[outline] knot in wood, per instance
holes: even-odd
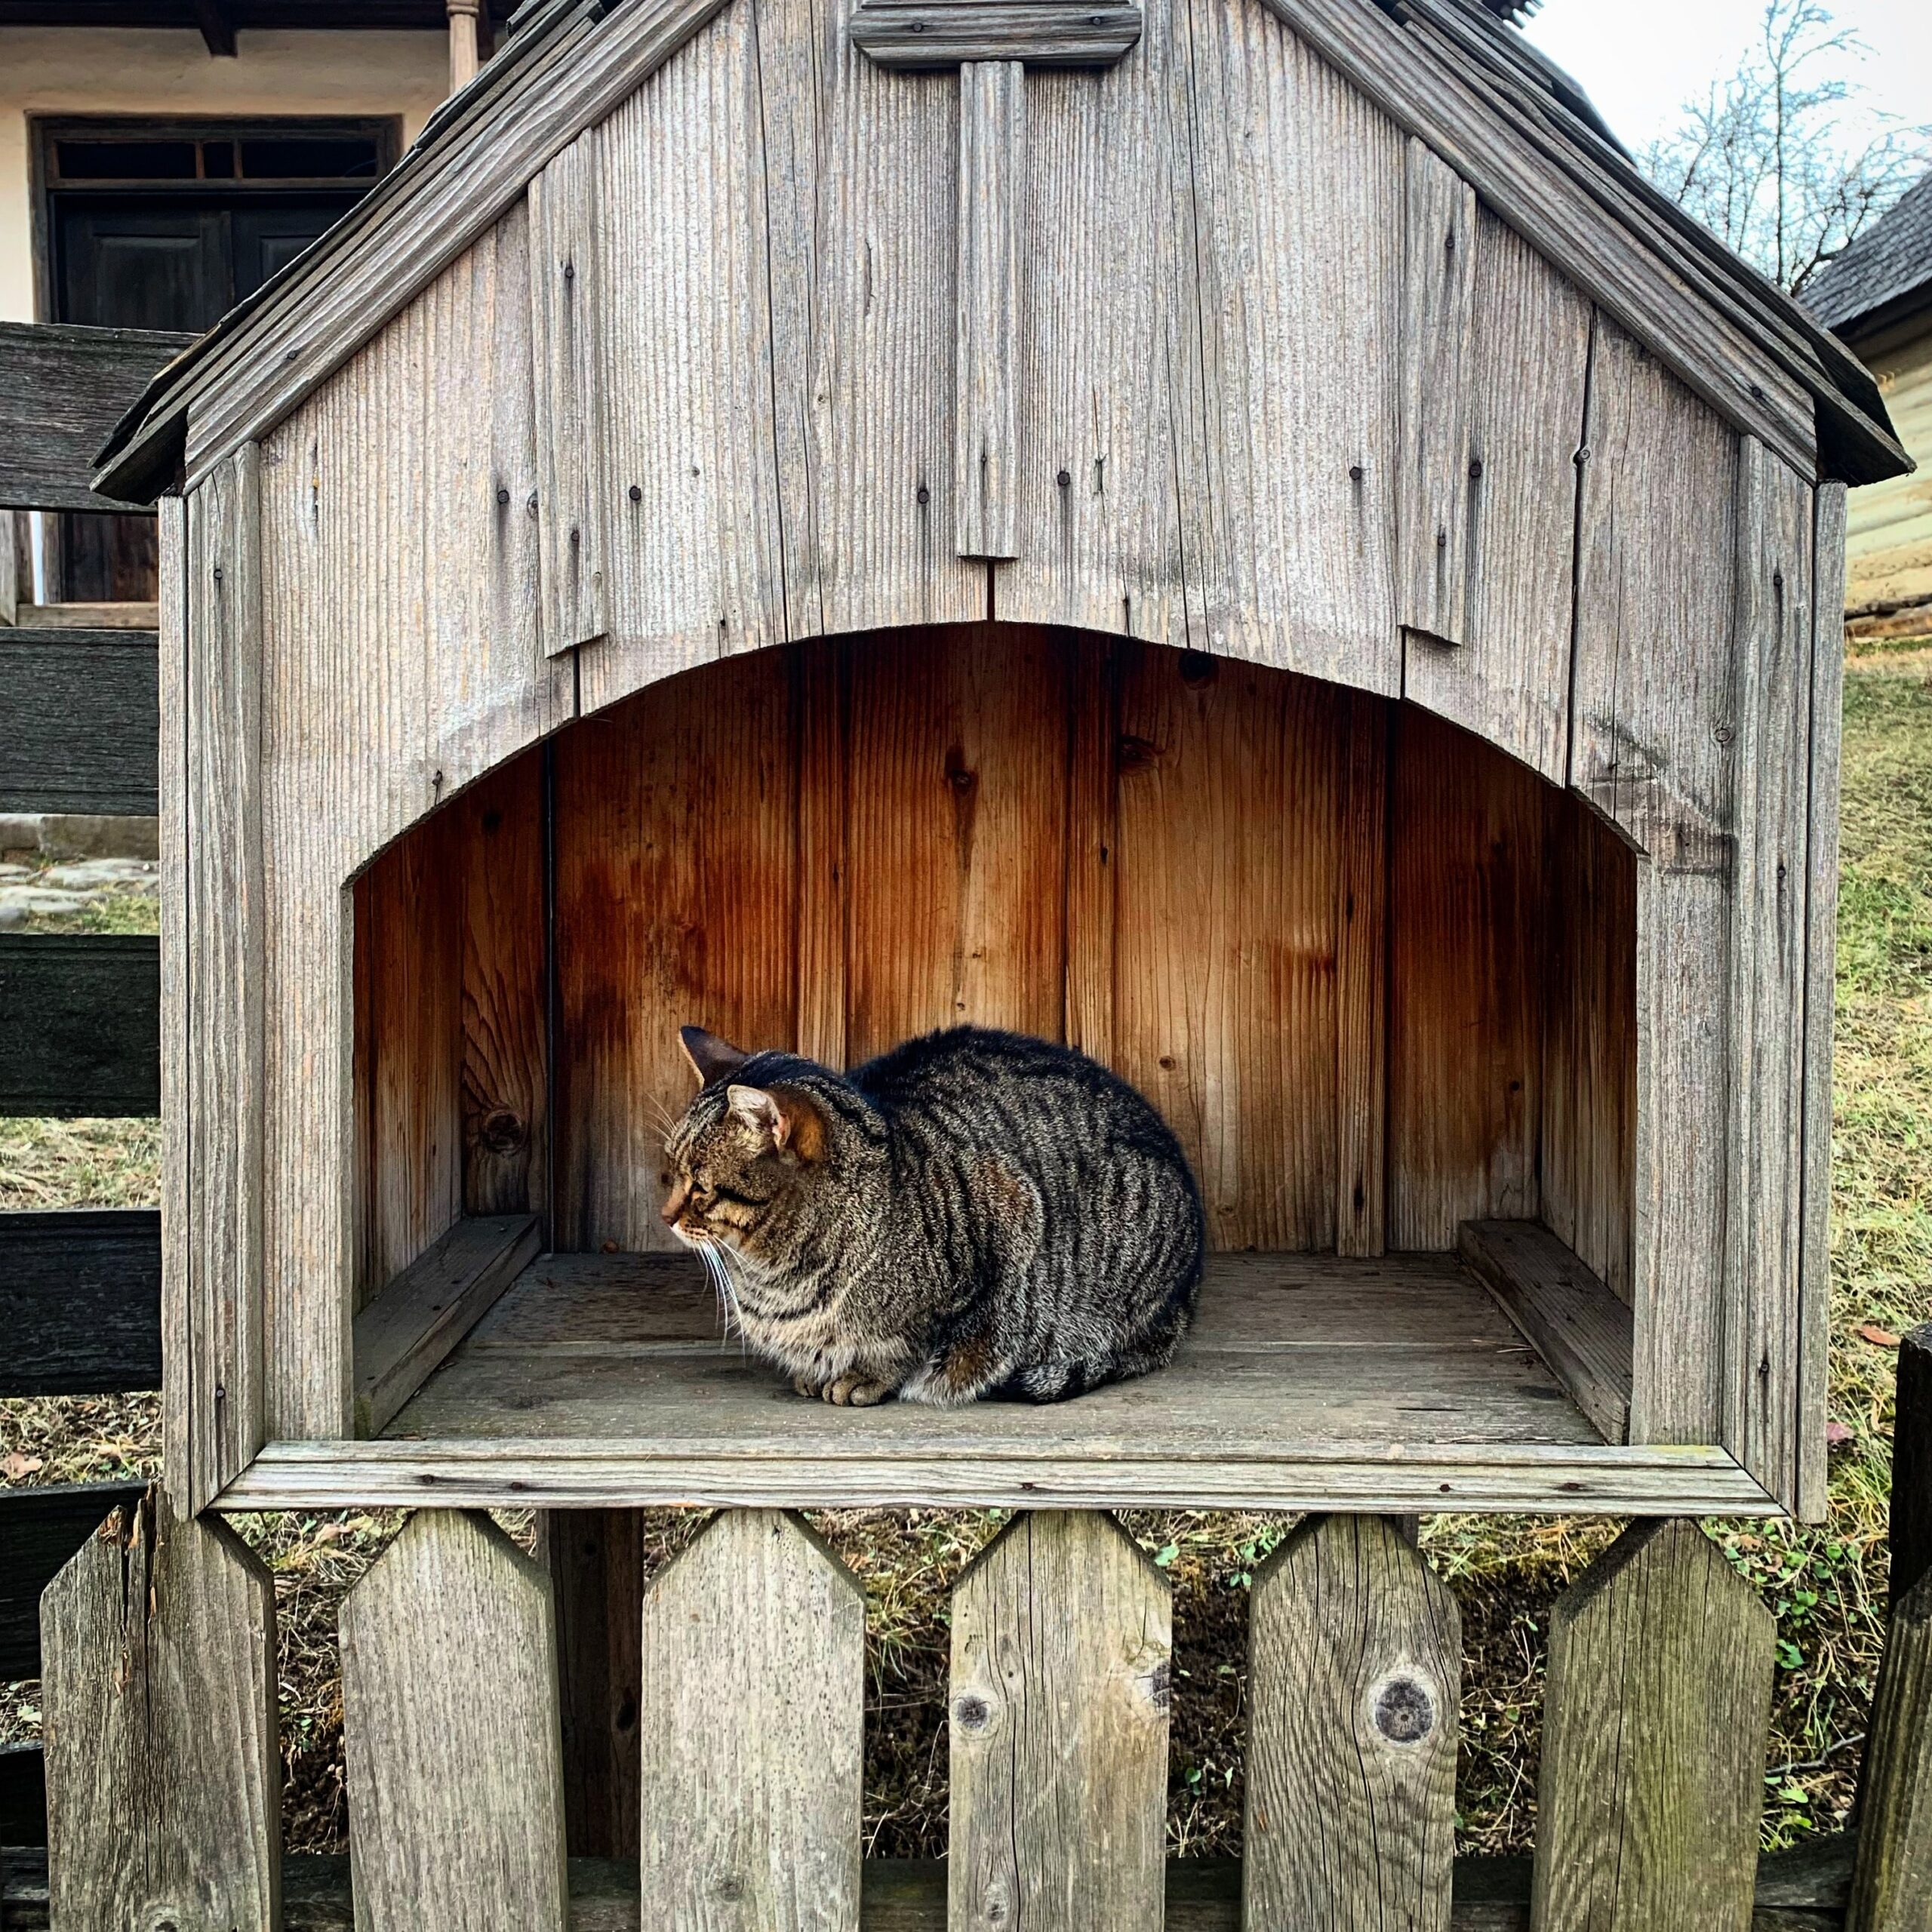
[[[1391,1676],[1377,1686],[1372,1694],[1372,1719],[1377,1732],[1389,1743],[1408,1746],[1424,1741],[1435,1729],[1435,1701],[1429,1687],[1414,1675],[1403,1672]]]
[[[500,1107],[492,1109],[485,1116],[478,1131],[479,1144],[495,1155],[506,1156],[521,1152],[527,1143],[527,1131],[524,1119],[512,1109]]]
[[[953,1721],[961,1730],[976,1733],[985,1730],[991,1721],[992,1713],[989,1705],[983,1697],[973,1694],[965,1694],[957,1698],[953,1706]]]
[[[719,1876],[712,1886],[713,1896],[722,1902],[740,1902],[746,1897],[746,1886],[743,1875],[733,1872],[728,1872]]]
[[[1183,684],[1191,688],[1200,688],[1212,683],[1218,675],[1218,666],[1216,660],[1208,654],[1190,650],[1183,652],[1180,665],[1180,674]]]

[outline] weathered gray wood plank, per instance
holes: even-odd
[[[1026,67],[1015,58],[969,60],[959,69],[960,95],[955,466],[958,551],[963,558],[1008,559],[1016,554],[1018,437],[1017,318],[1021,312],[1020,247],[1026,154]]]
[[[1244,1918],[1248,1926],[1293,1926],[1314,1932],[1350,1932],[1364,1924],[1398,1924],[1419,1932],[1445,1932],[1451,1922],[1460,1666],[1460,1620],[1453,1597],[1388,1519],[1332,1515],[1302,1524],[1256,1578],[1251,1606]]]
[[[188,1464],[174,1475],[188,1508],[198,1509],[247,1463],[264,1437],[263,1212],[265,928],[269,915],[263,864],[262,775],[263,658],[260,451],[247,443],[189,497],[186,592],[188,604],[186,798],[188,1024]]]
[[[529,260],[538,481],[535,505],[540,530],[544,651],[549,656],[601,637],[609,628],[604,536],[605,505],[598,471],[596,409],[601,386],[600,334],[611,299],[604,289],[599,244],[599,132],[592,128],[558,154],[528,187]]]
[[[1158,1932],[1161,1924],[1171,1651],[1171,1605],[1167,1583],[1118,1523],[1099,1514],[1024,1514],[1007,1527],[963,1577],[953,1592],[949,1712],[950,1774],[949,1924],[956,1929],[1029,1926],[1041,1932]]]
[[[96,494],[91,487],[94,456],[118,419],[161,368],[196,338],[187,334],[75,325],[0,323],[0,506],[95,512],[135,507]]]
[[[487,1518],[439,1509],[417,1512],[348,1595],[340,1612],[344,1737],[358,1925],[371,1932],[475,1932],[512,1925],[536,1932],[561,1932],[567,1921],[565,1830],[553,1611],[548,1577]]]
[[[49,1918],[54,1932],[174,1924],[190,1932],[279,1932],[281,1860],[273,1583],[266,1567],[223,1524],[180,1516],[167,1492],[155,1489],[141,1505],[123,1510],[84,1546],[43,1598],[42,1615],[49,1859]]]
[[[0,737],[0,811],[152,815],[156,809],[157,683],[155,635],[142,632],[0,629],[0,687],[8,693],[8,729]]]
[[[1457,1251],[1610,1443],[1627,1441],[1634,1336],[1631,1310],[1554,1235],[1536,1223],[1490,1221],[1465,1223],[1460,1232]]]
[[[928,0],[861,0],[851,16],[851,41],[881,66],[913,69],[936,69],[967,63],[1021,61],[1030,65],[1086,68],[1110,66],[1137,43],[1142,31],[1142,11],[1137,5],[1079,5],[1063,0],[981,0],[934,5]]]
[[[139,1484],[100,1482],[0,1489],[0,1546],[6,1558],[0,1569],[0,1681],[14,1681],[41,1675],[40,1603],[42,1592],[112,1512],[138,1504],[144,1491]]]
[[[161,963],[158,1042],[162,1139],[160,1236],[163,1467],[178,1472],[177,1491],[186,1494],[195,1440],[189,1417],[194,1352],[188,1236],[190,1110],[189,897],[187,694],[189,645],[187,511],[183,497],[165,495],[157,505],[159,576],[158,643],[160,928],[166,946]]]
[[[1804,1023],[1804,1081],[1799,1266],[1797,1513],[1806,1521],[1822,1521],[1827,1504],[1827,1447],[1823,1424],[1828,1403],[1833,1037],[1838,905],[1840,876],[1839,811],[1844,679],[1847,493],[1844,485],[1827,481],[1816,490],[1812,592],[1810,797],[1806,875],[1807,894]]]
[[[464,1217],[358,1312],[354,1323],[356,1434],[366,1437],[378,1433],[534,1259],[540,1246],[540,1223],[534,1214]]]
[[[1746,1932],[1752,1921],[1764,1758],[1774,1663],[1775,1624],[1770,1612],[1695,1522],[1678,1519],[1629,1531],[1560,1601],[1552,1620],[1532,1921],[1536,1932]]]
[[[726,1932],[855,1932],[860,1921],[865,1599],[858,1584],[801,1518],[761,1510],[726,1512],[651,1583],[645,1595],[638,1733],[641,1752],[641,1920],[648,1925],[702,1926]]]
[[[161,1217],[152,1209],[0,1212],[0,1334],[8,1339],[0,1365],[0,1395],[99,1393],[158,1388],[162,1374],[160,1318]]]
[[[0,1041],[0,1116],[112,1117],[152,1115],[158,1110],[160,1094],[157,1053],[161,970],[158,943],[152,937],[122,934],[0,934],[0,1012],[33,1016],[32,1026],[9,1027]]]

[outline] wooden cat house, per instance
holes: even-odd
[[[864,1502],[1813,1513],[1822,1509],[1831,1011],[1844,488],[1905,466],[1872,383],[1839,345],[1644,185],[1571,85],[1475,0],[549,0],[350,217],[161,377],[103,457],[103,488],[160,499],[162,525],[169,1469],[192,1506]],[[912,1033],[968,1019],[1069,1039],[1137,1083],[1174,1123],[1201,1177],[1214,1247],[1198,1331],[1171,1371],[1059,1407],[847,1411],[801,1401],[721,1334],[709,1287],[660,1226],[662,1126],[689,1097],[679,1023],[851,1065]]]

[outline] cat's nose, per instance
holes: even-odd
[[[690,1192],[688,1186],[680,1184],[668,1196],[661,1211],[661,1217],[667,1226],[675,1226],[689,1201]]]

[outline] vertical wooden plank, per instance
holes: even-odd
[[[1162,1924],[1171,1611],[1167,1583],[1112,1517],[1084,1512],[1020,1515],[975,1561],[953,1591],[949,1708],[951,1806],[948,1924],[956,1930],[1026,1925],[1038,1932],[1157,1932]]]
[[[463,1210],[463,986],[464,858],[460,813],[445,811],[426,821],[392,847],[355,882],[358,1127],[365,1138],[358,1149],[359,1221],[355,1306],[358,1311],[449,1229]]]
[[[1638,1089],[1632,1281],[1637,1345],[1631,1428],[1633,1442],[1715,1442],[1723,1428],[1724,1200],[1730,1084],[1726,1033],[1736,719],[1731,661],[1736,599],[1737,437],[1613,323],[1597,317],[1579,537],[1571,781],[1644,855],[1638,878]]]
[[[423,471],[419,486],[424,511],[433,518],[438,540],[426,548],[423,620],[426,644],[429,736],[425,752],[432,791],[445,798],[568,718],[575,706],[573,666],[546,656],[527,204],[519,202],[420,297],[424,336]]]
[[[792,1046],[797,1022],[797,773],[790,666],[780,651],[753,654],[655,687],[560,740],[555,754],[556,926],[561,1036],[572,1044],[556,1071],[557,1245],[567,1249],[667,1248],[675,1244],[657,1213],[663,1196],[663,1133],[694,1091],[676,1033],[680,1024],[703,1023],[748,1048]]]
[[[707,23],[602,125],[595,205],[600,260],[612,300],[601,313],[592,432],[601,445],[598,487],[607,508],[609,642],[580,661],[586,709],[595,708],[672,671],[715,655],[784,641],[789,631],[774,415],[776,383],[794,382],[808,345],[792,340],[781,379],[768,281],[771,219],[767,204],[758,10],[730,7]]]
[[[263,589],[260,448],[249,443],[216,469],[187,500],[187,723],[188,1054],[188,1455],[182,1478],[187,1508],[197,1509],[248,1464],[264,1438],[264,929],[268,916],[263,858]]]
[[[1391,792],[1388,1243],[1393,1249],[1448,1250],[1464,1220],[1536,1218],[1540,1208],[1537,1159],[1540,1100],[1543,787],[1534,774],[1468,734],[1414,709],[1397,715]]]
[[[956,555],[952,357],[956,331],[958,87],[955,72],[891,72],[875,66],[851,44],[847,28],[855,0],[833,0],[821,12],[798,0],[783,0],[789,59],[762,69],[797,103],[811,73],[819,91],[818,187],[811,223],[772,231],[774,284],[797,287],[801,251],[815,249],[814,306],[809,341],[788,343],[774,358],[781,376],[808,370],[815,590],[798,623],[834,633],[900,625],[980,620],[986,614],[986,571]]]
[[[1591,336],[1590,306],[1526,244],[1476,202],[1473,192],[1423,145],[1409,142],[1409,233],[1402,346],[1403,465],[1399,579],[1404,587],[1404,696],[1484,737],[1555,781],[1564,778],[1567,762],[1577,449],[1583,426]]]
[[[1812,595],[1810,788],[1806,874],[1807,937],[1804,997],[1803,1134],[1799,1285],[1798,1513],[1805,1521],[1822,1521],[1826,1506],[1828,1477],[1824,1421],[1828,1401],[1827,1350],[1830,1322],[1830,1218],[1833,1033],[1839,868],[1839,822],[1844,644],[1847,491],[1841,484],[1823,482],[1816,488]]]
[[[1336,1245],[1343,1257],[1375,1257],[1384,1252],[1386,1214],[1387,995],[1389,708],[1367,694],[1352,694],[1339,708],[1342,737],[1336,896],[1337,1137]]]
[[[1205,637],[1230,653],[1392,697],[1402,671],[1394,580],[1398,425],[1397,359],[1404,243],[1404,137],[1397,127],[1266,11],[1226,0],[1190,0],[1201,351],[1208,414],[1207,506],[1198,537]]]
[[[1893,1454],[1891,1606],[1888,1638],[1869,1724],[1860,1784],[1857,1855],[1846,1932],[1923,1932],[1932,1918],[1932,1324],[1907,1334],[1900,1349]]]
[[[475,1932],[509,1925],[564,1932],[568,1904],[554,1618],[548,1578],[484,1515],[423,1510],[415,1514],[346,1598],[340,1614],[344,1740],[357,1924],[376,1932]]]
[[[1020,311],[1013,331],[1019,363],[1018,557],[996,577],[997,614],[1026,621],[1060,623],[1179,645],[1189,642],[1190,623],[1206,638],[1195,535],[1204,513],[1207,478],[1193,206],[1192,65],[1185,8],[1149,8],[1132,56],[1104,71],[1029,71]]]
[[[1091,636],[1068,636],[1062,641],[1069,660],[1071,723],[1068,797],[1065,1039],[1103,1064],[1112,1064],[1115,1050],[1114,1028],[1116,854],[1116,753],[1118,736],[1114,654],[1109,645]]]
[[[605,295],[598,244],[601,198],[598,174],[601,131],[593,128],[559,153],[531,183],[528,194],[529,291],[538,476],[536,490],[543,649],[550,656],[603,636],[610,628],[602,494],[596,467],[600,331],[623,303]]]
[[[571,1856],[634,1859],[638,1856],[641,1765],[638,1734],[644,1557],[644,1512],[622,1510],[571,1510],[547,1512],[543,1549],[552,1582],[556,1614],[565,1804]]]
[[[189,964],[193,913],[189,866],[191,804],[186,701],[191,637],[186,503],[180,495],[168,495],[157,503],[159,590],[158,654],[161,999],[162,1427],[164,1464],[184,1499],[206,1487],[211,1471],[196,1469],[195,1404],[195,1310],[189,1236],[192,1066],[195,1057]],[[12,512],[0,517],[0,548],[13,546]]]
[[[1026,69],[1023,62],[964,62],[960,67],[955,461],[957,547],[962,558],[1007,559],[1016,555],[1017,468],[1020,458],[1014,332],[1021,319],[1020,235],[1026,160]]]
[[[1804,1020],[1813,608],[1810,577],[1814,513],[1811,487],[1752,439],[1741,444],[1738,500],[1735,844],[1728,1052],[1732,1091],[1726,1233],[1727,1364],[1724,1440],[1749,1471],[1789,1509],[1796,1506],[1798,1473]]]
[[[1541,1216],[1550,1229],[1627,1304],[1632,1297],[1632,1201],[1635,1150],[1637,857],[1629,845],[1575,793],[1546,793],[1545,922],[1542,967],[1543,1076],[1540,1156]]]
[[[1120,647],[1115,1041],[1116,1069],[1149,1096],[1174,1129],[1200,1180],[1211,1244],[1220,1249],[1320,1250],[1334,1245],[1337,1174],[1334,1112],[1324,1103],[1337,1092],[1338,804],[1343,749],[1340,693],[1251,666],[1149,646]]]
[[[648,1925],[700,1925],[726,1932],[857,1932],[860,1909],[865,1600],[858,1584],[798,1516],[740,1509],[721,1515],[645,1592],[642,1626],[641,1923]]]
[[[194,1931],[276,1932],[281,1923],[280,1756],[277,1731],[274,1586],[266,1567],[221,1522],[180,1515],[168,1493],[156,1488],[137,1506],[118,1511],[70,1561],[42,1597],[42,1626],[48,1831],[50,1925],[57,1932],[176,1924]]]
[[[848,1054],[856,1063],[930,1029],[971,1022],[1057,1038],[1063,1023],[1069,734],[1067,658],[1045,632],[974,628],[855,639],[851,647],[848,854]]]
[[[1398,1924],[1420,1932],[1446,1932],[1450,1923],[1455,1826],[1455,1772],[1460,1676],[1460,1620],[1454,1598],[1391,1520],[1331,1515],[1306,1521],[1257,1577],[1251,1604],[1249,1721],[1243,1918],[1249,1927],[1293,1926],[1311,1932],[1354,1932],[1357,1926]]]
[[[1775,1623],[1770,1611],[1694,1521],[1674,1520],[1642,1524],[1629,1531],[1559,1602],[1552,1620],[1531,1923],[1541,1932],[1749,1932],[1752,1915],[1765,1738],[1774,1669]]]
[[[799,871],[798,954],[798,1051],[835,1069],[846,1066],[846,1017],[848,647],[839,640],[800,645],[795,657],[798,721],[798,860]]]
[[[1401,321],[1401,433],[1398,577],[1401,623],[1452,645],[1468,642],[1469,580],[1474,561],[1468,539],[1473,478],[1470,476],[1478,209],[1475,192],[1422,141],[1411,135],[1405,149],[1405,239]]]

